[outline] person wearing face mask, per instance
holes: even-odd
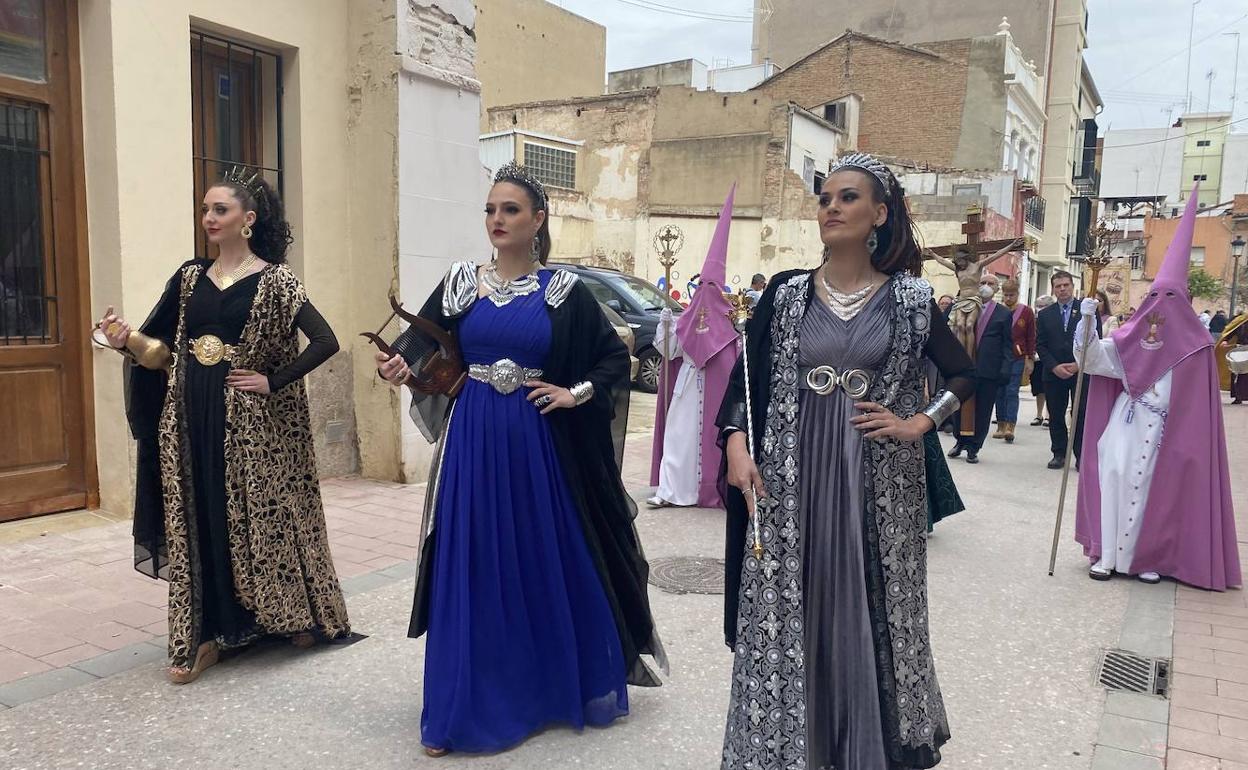
[[[975,393],[969,408],[965,407],[955,415],[955,435],[958,441],[948,454],[949,458],[959,458],[965,453],[968,464],[979,463],[979,453],[985,443],[998,390],[1009,382],[1014,360],[1011,327],[1012,316],[1008,309],[994,300],[999,280],[996,275],[986,274],[979,280],[978,299],[983,303],[975,322],[972,346],[967,350],[975,364]]]
[[[545,268],[551,246],[546,189],[532,172],[511,162],[499,169],[485,206],[485,226],[498,256],[487,263],[456,262],[419,313],[453,335],[468,366],[467,378],[451,402],[413,390],[411,415],[428,439],[440,441],[430,478],[419,573],[408,634],[426,638],[421,739],[429,756],[503,751],[552,724],[605,726],[630,711],[626,685],[659,686],[660,680],[639,656],[650,655],[666,670],[666,661],[649,606],[646,562],[634,524],[637,508],[622,486],[612,430],[614,420],[627,419],[629,353],[591,292],[572,272]],[[414,379],[402,355],[375,354],[380,375],[397,388]],[[412,347],[402,335],[393,347],[403,351]]]

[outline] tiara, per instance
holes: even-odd
[[[892,190],[892,183],[895,178],[888,166],[873,156],[865,153],[854,153],[840,158],[832,163],[829,170],[829,175],[846,168],[852,168],[870,173],[881,183],[886,198],[891,198]]]
[[[261,182],[263,181],[259,170],[252,171],[248,166],[233,165],[223,177],[223,181],[242,187],[255,202],[267,210],[269,206],[268,194]]]
[[[536,176],[527,168],[512,161],[499,168],[494,178],[496,184],[504,181],[518,184],[534,192],[540,201],[539,210],[548,210],[548,199],[544,186]]]

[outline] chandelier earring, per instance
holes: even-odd
[[[876,228],[872,228],[871,232],[866,241],[866,248],[870,254],[874,255],[878,248],[879,244],[878,234]]]
[[[540,234],[535,234],[532,245],[531,255],[532,261],[539,262],[541,257],[541,241]]]

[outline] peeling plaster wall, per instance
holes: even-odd
[[[640,248],[648,249],[648,238],[638,235],[639,224],[646,220],[651,180],[651,156],[657,91],[651,90],[603,97],[528,104],[489,110],[489,132],[520,128],[585,143],[577,152],[577,191],[551,191],[553,249],[551,261],[588,261],[635,273]]]
[[[470,0],[400,0],[399,45],[401,64],[397,75],[398,149],[397,169],[398,189],[397,274],[380,283],[373,299],[378,324],[389,312],[380,289],[397,285],[399,297],[408,309],[419,309],[439,283],[454,260],[488,260],[490,249],[480,214],[490,182],[479,157],[480,85],[474,72],[476,11]],[[408,415],[410,395],[406,388],[398,392],[378,382],[371,363],[359,373],[395,405],[400,432],[401,461],[396,478],[409,483],[426,481],[432,450]]]

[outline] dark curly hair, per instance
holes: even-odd
[[[249,243],[251,251],[266,262],[273,264],[285,263],[288,248],[293,242],[290,225],[285,218],[284,207],[280,197],[268,182],[258,178],[248,186],[227,178],[222,178],[213,186],[229,188],[245,211],[256,212],[256,222],[251,226],[252,234]]]

